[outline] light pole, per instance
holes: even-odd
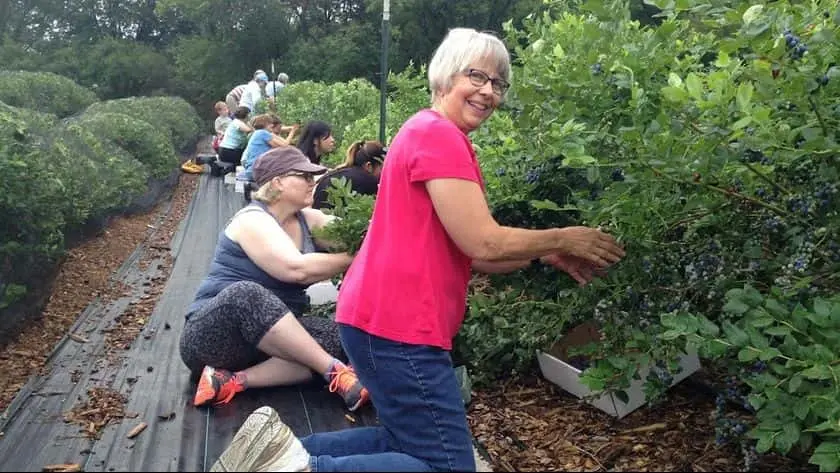
[[[386,99],[387,101],[387,85],[388,67],[387,62],[388,54],[389,30],[390,0],[383,0],[382,35],[381,70],[380,85],[380,116],[379,141],[385,145]]]

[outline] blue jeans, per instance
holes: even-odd
[[[466,412],[452,364],[449,352],[435,347],[405,344],[377,337],[350,326],[339,324],[339,330],[345,350],[361,382],[368,389],[381,426],[353,428],[335,432],[317,433],[300,440],[311,456],[312,471],[472,471],[476,469]]]

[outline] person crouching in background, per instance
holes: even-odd
[[[314,192],[313,208],[318,209],[332,208],[328,200],[328,191],[331,187],[334,179],[345,178],[350,184],[353,191],[363,195],[376,195],[387,150],[380,141],[366,141],[362,140],[351,144],[346,153],[346,159],[344,163],[326,174],[319,180]]]

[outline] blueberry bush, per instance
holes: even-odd
[[[179,173],[176,150],[183,151],[196,144],[202,122],[191,105],[178,97],[149,97],[97,102],[91,92],[64,78],[49,74],[2,72],[0,76],[0,94],[19,106],[0,102],[0,164],[4,177],[0,182],[0,210],[4,223],[0,228],[0,334],[41,309],[50,280],[69,245],[102,227],[110,216],[147,208],[163,195],[163,188],[173,185]]]

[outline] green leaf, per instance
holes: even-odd
[[[684,102],[688,97],[687,92],[681,88],[670,86],[666,86],[661,89],[661,92],[666,100],[676,103],[680,103]]]
[[[724,306],[723,309],[726,312],[734,314],[739,315],[746,313],[750,308],[748,305],[741,301],[736,299],[729,300]]]
[[[714,323],[704,316],[700,315],[702,316],[698,316],[700,333],[705,336],[712,337],[718,336],[720,332],[720,328]]]
[[[773,347],[769,347],[761,350],[759,357],[760,360],[765,361],[769,361],[777,357],[782,356],[782,354],[777,348]]]
[[[810,402],[806,399],[798,399],[795,403],[793,410],[794,415],[800,420],[804,421],[809,413],[810,407]]]
[[[559,59],[564,57],[565,56],[565,52],[561,45],[559,44],[558,44],[554,46],[553,52],[554,56]]]
[[[721,68],[721,69],[725,68],[729,65],[731,61],[729,56],[725,51],[720,51],[716,60],[714,64],[717,68]]]
[[[681,88],[683,84],[682,79],[676,73],[672,72],[670,72],[668,78],[668,82],[669,86],[676,88]]]
[[[753,93],[754,89],[751,83],[745,82],[739,85],[736,95],[736,101],[739,110],[743,113],[748,114],[751,108],[751,100]]]
[[[587,155],[578,155],[564,158],[561,165],[573,168],[582,168],[597,163],[597,161],[594,157]]]
[[[814,301],[814,312],[822,318],[829,318],[831,311],[831,306],[829,302],[824,299],[820,298],[816,298]]]
[[[753,22],[760,17],[764,7],[763,5],[752,5],[745,11],[742,17],[744,23],[748,25]]]
[[[821,380],[828,379],[832,379],[832,373],[829,367],[825,365],[815,365],[803,371],[802,370],[801,375],[808,379]]]
[[[686,79],[686,87],[688,92],[690,96],[696,100],[703,100],[703,86],[701,81],[697,75],[693,73],[689,73]]]
[[[765,404],[766,400],[763,396],[752,394],[748,398],[750,405],[757,411]]]
[[[746,127],[751,123],[752,123],[752,117],[750,116],[746,116],[733,123],[730,128],[734,131],[740,130]]]
[[[759,351],[749,348],[744,348],[739,351],[738,356],[738,360],[742,362],[749,362],[754,360],[759,357]]]
[[[749,343],[749,335],[745,332],[731,323],[726,320],[722,325],[723,330],[729,340],[735,345],[740,347],[745,345]]]
[[[769,451],[773,446],[773,440],[774,440],[772,431],[760,430],[757,434],[756,452],[761,453],[765,453]]]
[[[764,330],[765,334],[772,336],[785,336],[791,334],[791,329],[786,326],[776,326],[774,327],[770,327]]]
[[[796,374],[789,379],[788,386],[788,392],[792,394],[798,391],[803,381],[803,378],[801,374]]]
[[[767,316],[759,317],[750,320],[750,324],[754,327],[759,328],[766,327],[774,323],[775,319],[771,317]]]
[[[783,454],[787,454],[794,445],[798,442],[801,432],[801,428],[797,423],[789,422],[783,426],[782,432],[775,438],[775,446],[777,450]]]
[[[534,208],[540,210],[551,210],[558,211],[562,209],[554,202],[549,200],[532,200],[528,203]]]
[[[670,340],[674,340],[679,338],[684,334],[681,330],[670,329],[661,334],[659,338],[670,341]]]
[[[840,442],[834,441],[825,441],[818,445],[809,459],[809,463],[818,465],[821,472],[833,472],[840,469]]]

